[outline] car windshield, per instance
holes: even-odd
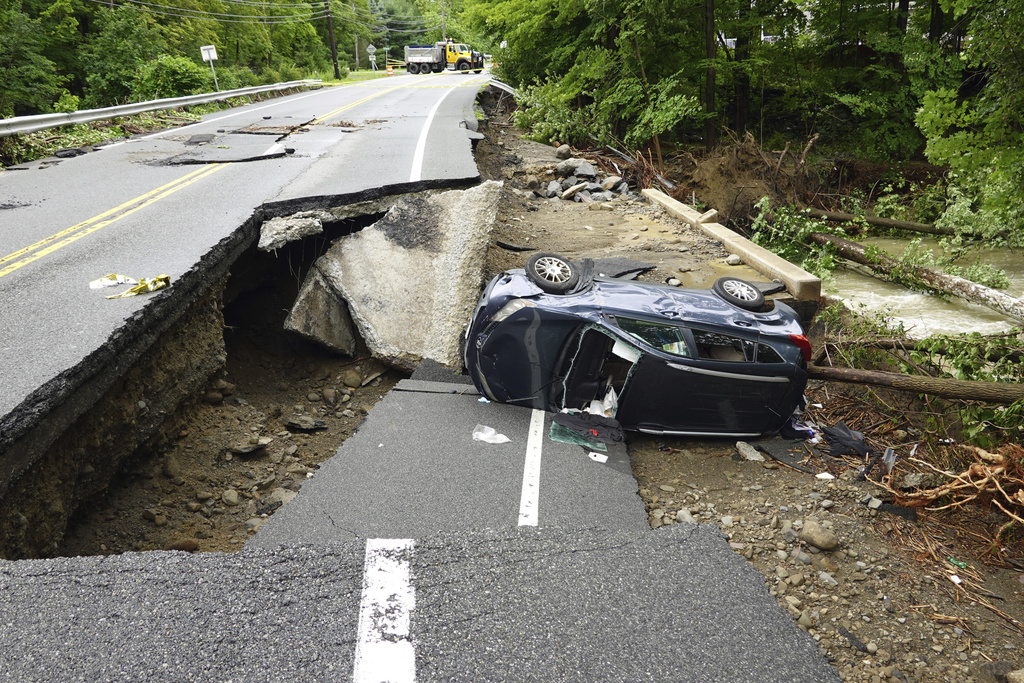
[[[631,336],[644,343],[656,349],[682,357],[690,357],[683,328],[673,325],[621,317],[617,317],[616,320],[619,327]]]

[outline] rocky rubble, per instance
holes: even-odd
[[[548,199],[556,204],[563,201],[571,201],[588,205],[595,210],[611,210],[613,206],[606,204],[616,199],[632,197],[628,183],[618,175],[601,175],[591,163],[581,158],[572,157],[564,159],[539,175],[530,173],[523,178],[525,189],[514,190],[518,195],[527,199]]]

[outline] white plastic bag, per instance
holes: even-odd
[[[473,440],[478,441],[482,441],[493,444],[500,444],[509,442],[512,440],[503,434],[498,433],[494,428],[479,424],[474,429],[472,435]]]

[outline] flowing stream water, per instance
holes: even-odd
[[[949,334],[975,332],[988,335],[1024,325],[987,307],[951,297],[947,298],[918,292],[841,267],[835,271],[834,278],[824,282],[825,293],[843,299],[852,310],[881,313],[901,322],[911,337],[919,338],[934,334]],[[1024,254],[1010,249],[992,249],[980,252],[979,263],[989,263],[1004,270],[1011,280],[1010,287],[1003,292],[1016,297],[1024,296]],[[896,256],[901,255],[909,241],[904,239],[875,237],[857,241],[862,244],[874,246]],[[935,240],[925,240],[924,245],[937,249]]]

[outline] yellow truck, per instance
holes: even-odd
[[[476,73],[482,72],[484,65],[484,57],[482,53],[471,49],[468,45],[449,40],[430,45],[411,45],[405,47],[405,62],[408,73],[413,74],[438,73],[445,69],[468,73],[471,69]]]

